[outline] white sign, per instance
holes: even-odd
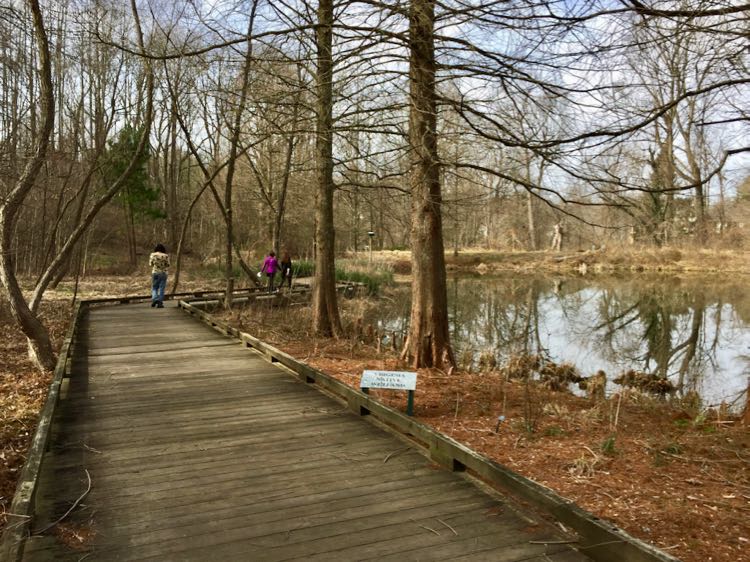
[[[363,371],[360,383],[360,388],[380,388],[406,390],[415,390],[417,376],[416,372],[385,371],[368,370]]]

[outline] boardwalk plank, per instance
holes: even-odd
[[[240,526],[231,528],[224,528],[208,535],[192,536],[151,545],[128,547],[123,552],[125,560],[137,560],[157,557],[166,550],[168,557],[189,560],[227,560],[245,544],[246,560],[282,560],[298,557],[302,552],[306,556],[337,550],[344,541],[360,541],[369,537],[376,537],[389,540],[398,540],[413,533],[413,529],[403,524],[405,519],[423,520],[433,513],[439,513],[441,517],[450,518],[458,513],[469,513],[469,518],[473,520],[475,511],[487,507],[491,503],[486,499],[476,498],[462,501],[429,502],[415,507],[412,502],[405,500],[383,508],[385,512],[345,520],[331,516],[310,521],[302,518],[264,525],[258,528]]]
[[[197,471],[189,474],[190,478],[181,478],[175,477],[162,480],[130,479],[130,485],[126,487],[117,482],[100,484],[92,494],[108,499],[107,503],[114,506],[121,505],[119,499],[126,501],[131,498],[146,494],[153,500],[167,499],[177,491],[184,493],[184,489],[210,487],[206,494],[222,489],[226,483],[231,488],[239,483],[267,490],[285,489],[296,482],[306,480],[310,474],[314,474],[315,466],[309,469],[305,466],[282,469],[278,468],[267,471],[253,470],[243,465],[210,471]],[[348,481],[357,481],[362,475],[379,474],[384,478],[389,475],[376,467],[357,467],[357,474],[351,474],[351,467],[341,467],[341,460],[331,459],[328,463],[319,465],[318,470],[324,470],[337,480],[331,484],[345,485]],[[66,478],[58,476],[54,480],[60,485],[70,486],[73,491],[81,488],[79,482],[86,483],[85,474],[81,471]],[[406,469],[393,473],[398,475],[411,470]]]
[[[400,558],[427,560],[453,558],[511,560],[532,559],[546,553],[586,558],[565,546],[532,545],[528,537],[560,538],[547,524],[532,525],[498,498],[487,495],[462,477],[439,468],[402,442],[262,358],[259,354],[201,325],[172,306],[158,310],[139,304],[91,309],[80,330],[69,384],[63,389],[44,466],[35,529],[56,520],[80,497],[91,475],[92,488],[65,522],[69,529],[90,536],[82,552],[73,552],[50,533],[30,541],[24,557],[28,561],[88,559],[95,560],[251,560]],[[438,518],[455,528],[457,537],[443,525],[439,535],[426,529],[437,525]]]
[[[121,537],[128,537],[128,549],[141,548],[140,555],[164,549],[174,552],[178,552],[211,544],[219,544],[236,540],[255,540],[263,537],[289,533],[290,522],[295,522],[294,526],[303,526],[307,529],[315,528],[315,535],[341,531],[352,520],[367,519],[369,525],[377,525],[378,517],[399,517],[398,512],[417,509],[430,510],[436,506],[470,502],[474,506],[478,500],[467,490],[448,490],[441,493],[431,493],[424,496],[418,490],[392,495],[387,503],[375,502],[371,495],[358,496],[332,505],[316,503],[287,509],[262,510],[256,514],[253,505],[245,506],[231,503],[231,509],[227,509],[222,517],[212,517],[208,514],[194,512],[189,525],[183,525],[167,520],[161,528],[137,525],[128,528],[135,528],[137,532],[125,535],[111,535],[115,543],[121,544]],[[104,538],[102,548],[110,547],[113,543]]]
[[[371,539],[373,535],[362,539],[362,544],[353,544],[349,548],[332,551],[307,559],[321,562],[327,559],[391,561],[395,562],[415,560],[456,560],[464,557],[468,560],[492,552],[492,557],[487,559],[496,561],[509,560],[520,561],[550,551],[546,546],[530,543],[537,535],[517,528],[512,524],[513,518],[509,516],[491,521],[483,520],[474,513],[469,517],[430,518],[413,523],[411,534],[396,542],[389,538],[371,542],[363,542]],[[458,534],[454,533],[439,521],[449,524]],[[509,525],[498,528],[498,524],[503,522]]]

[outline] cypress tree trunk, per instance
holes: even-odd
[[[410,10],[409,44],[410,48],[410,112],[409,129],[410,157],[412,276],[412,297],[409,332],[402,354],[414,367],[454,367],[455,363],[449,335],[445,263],[441,213],[441,196],[440,173],[437,147],[434,36],[434,0],[412,0]]]
[[[316,334],[322,336],[338,336],[342,334],[340,318],[337,303],[335,281],[335,236],[333,222],[333,171],[332,150],[333,138],[332,125],[333,102],[332,89],[333,67],[332,52],[333,0],[320,0],[318,10],[318,24],[316,32],[317,56],[317,98],[316,153],[317,185],[315,217],[315,280],[313,292],[313,329]]]

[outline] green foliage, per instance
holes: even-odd
[[[709,424],[707,423],[700,426],[699,427],[702,432],[706,434],[713,434],[718,432],[717,426],[714,424]]]
[[[293,278],[304,277],[309,277],[313,276],[314,272],[314,263],[308,261],[300,260],[298,261],[293,261],[292,268],[292,272]]]
[[[657,448],[654,453],[654,458],[653,460],[654,466],[663,466],[670,460],[668,455],[681,455],[683,452],[683,447],[679,443],[671,442],[661,448]]]
[[[561,427],[557,426],[549,426],[551,427],[547,427],[544,431],[544,435],[550,437],[558,437],[564,435],[564,431]]]
[[[369,272],[355,270],[349,271],[338,268],[336,270],[336,281],[363,283],[367,288],[368,294],[376,294],[382,285],[393,283],[393,273],[386,270],[376,270]]]
[[[134,218],[146,217],[152,219],[165,218],[165,213],[156,205],[160,197],[160,189],[151,185],[148,170],[148,164],[150,157],[150,147],[146,148],[138,158],[130,174],[125,180],[118,195],[119,200],[131,210]],[[136,153],[139,141],[143,131],[142,127],[136,127],[128,125],[121,130],[116,140],[110,142],[104,159],[103,170],[103,178],[107,186],[111,185],[121,177]]]
[[[201,274],[209,279],[224,279],[226,276],[226,269],[224,263],[218,263],[201,266]],[[239,282],[239,285],[245,286],[244,280],[246,280],[246,275],[243,269],[237,265],[233,266],[232,276]]]
[[[675,455],[679,455],[682,454],[683,449],[681,445],[678,443],[670,443],[665,447],[664,447],[663,451],[669,454]]]
[[[617,453],[616,446],[616,440],[614,435],[611,435],[600,444],[600,449],[604,454],[608,456],[612,456]]]
[[[377,293],[382,285],[393,283],[393,272],[383,269],[377,269],[372,271],[352,270],[340,267],[336,267],[335,276],[337,282],[348,282],[363,283],[367,288],[369,294],[373,294]],[[300,260],[293,262],[293,278],[306,277],[310,277],[314,275],[314,263],[309,261]]]

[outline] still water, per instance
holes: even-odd
[[[556,363],[572,363],[585,377],[603,369],[610,381],[630,369],[665,377],[675,385],[679,396],[693,389],[699,393],[706,407],[725,402],[734,409],[742,408],[746,401],[750,375],[750,297],[746,289],[748,279],[720,277],[641,277],[590,279],[542,276],[514,276],[482,277],[456,276],[447,280],[452,341],[460,362],[476,364],[480,355],[492,354],[500,366],[516,354],[537,354]],[[368,319],[387,332],[404,333],[408,322],[409,292],[405,288],[384,299]],[[609,382],[609,392],[618,387]]]

